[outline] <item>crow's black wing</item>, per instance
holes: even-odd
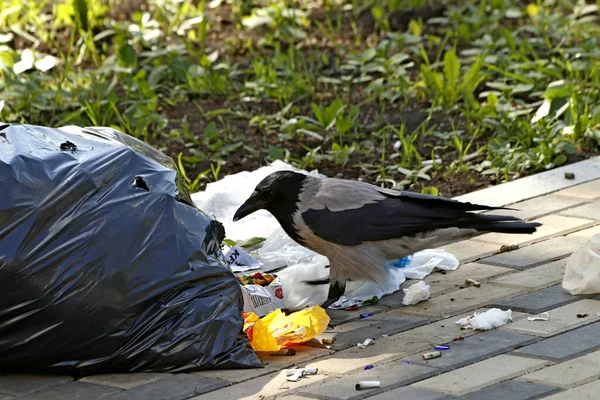
[[[377,191],[377,199],[358,208],[335,211],[331,211],[327,208],[318,207],[304,211],[301,215],[307,226],[318,236],[328,241],[342,245],[352,246],[367,241],[377,241],[415,235],[419,233],[432,231],[437,229],[454,227],[476,229],[486,231],[519,232],[524,230],[534,232],[536,224],[527,224],[523,222],[509,223],[504,221],[521,221],[515,217],[477,214],[467,211],[496,209],[491,207],[459,202],[454,200],[408,192],[397,192]],[[351,198],[353,193],[346,193]]]

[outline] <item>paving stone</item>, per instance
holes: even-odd
[[[509,208],[514,208],[518,210],[497,210],[485,213],[487,214],[496,215],[511,215],[523,219],[527,219],[538,218],[552,213],[556,213],[563,210],[584,204],[585,200],[577,198],[571,198],[563,196],[555,196],[550,194],[523,201],[518,203],[508,205]]]
[[[494,243],[488,243],[471,240],[464,240],[447,245],[440,248],[456,256],[462,264],[479,260],[480,259],[491,255],[499,251],[500,247]]]
[[[549,311],[550,317],[549,321],[529,321],[525,318],[519,321],[514,322],[501,328],[502,329],[520,333],[529,334],[546,337],[551,336],[589,324],[600,320],[600,300],[585,299]],[[587,315],[589,316],[582,318],[578,318],[578,315]]]
[[[548,240],[528,246],[512,251],[500,254],[485,259],[481,262],[486,263],[523,270],[565,257],[569,255],[581,247],[582,241],[576,238],[559,237]]]
[[[363,397],[365,392],[356,390],[355,385],[361,381],[372,381],[376,380],[381,382],[381,388],[375,388],[367,392],[370,394],[374,394],[405,385],[433,375],[439,373],[437,369],[415,364],[405,364],[400,361],[390,363],[376,366],[372,369],[345,375],[340,378],[336,378],[320,384],[316,384],[302,390],[299,394],[311,395],[322,398],[341,399],[357,399]]]
[[[329,349],[305,346],[291,346],[296,350],[296,354],[293,356],[279,356],[273,355],[269,352],[259,352],[257,353],[262,362],[271,369],[277,370],[290,367],[296,365],[300,365],[320,357],[323,357],[333,353],[333,350]]]
[[[592,220],[596,219],[600,219],[600,201],[593,202],[578,206],[569,208],[560,212],[561,215],[576,217]]]
[[[598,398],[598,393],[600,393],[600,379],[586,384],[579,386],[575,388],[564,391],[544,398],[546,400],[565,400],[594,399]]]
[[[269,365],[264,368],[241,369],[223,370],[209,370],[194,372],[193,375],[203,377],[218,378],[233,383],[238,383],[276,372],[276,368]]]
[[[594,235],[600,233],[600,225],[589,228],[580,230],[567,235],[567,237],[571,237],[583,239],[585,241],[586,241]]]
[[[402,387],[393,390],[378,394],[372,397],[368,397],[369,400],[399,400],[397,399],[406,400],[429,400],[448,399],[449,397],[442,393],[424,390],[420,390],[409,387]]]
[[[537,174],[515,180],[456,197],[457,200],[494,206],[503,206],[536,197],[596,179],[600,176],[600,163],[598,158],[594,157],[584,161],[557,168]],[[571,180],[564,179],[564,172],[571,172],[575,174],[575,179]],[[600,183],[596,186],[600,187]]]
[[[169,374],[153,373],[133,373],[129,374],[109,374],[95,375],[83,378],[78,381],[114,387],[122,389],[130,389],[166,378],[170,376]]]
[[[387,313],[380,313],[367,318],[362,319],[337,326],[334,329],[326,331],[318,337],[329,338],[335,338],[335,343],[330,347],[335,350],[342,350],[354,346],[368,338],[376,338],[385,335],[391,335],[417,327],[432,322],[428,319],[420,317],[401,315],[394,315]]]
[[[524,382],[515,380],[511,380],[496,384],[460,397],[461,400],[479,400],[483,399],[488,400],[529,400],[538,399],[562,390],[560,388],[532,383]]]
[[[529,355],[558,361],[567,359],[597,350],[600,346],[600,323],[595,323],[570,331],[561,334],[518,349],[513,353],[521,355]]]
[[[56,400],[75,399],[90,400],[103,398],[108,399],[118,395],[124,393],[121,389],[81,382],[70,382],[61,385],[55,386],[41,390],[35,392],[18,398],[20,400]]]
[[[73,380],[74,379],[66,376],[38,375],[4,375],[0,377],[0,393],[16,396],[21,396],[38,391],[47,389],[55,386],[64,384]]]
[[[543,368],[546,361],[537,359],[521,357],[517,357],[509,355],[501,355],[473,364],[412,384],[411,386],[418,389],[440,391],[457,396],[483,388],[524,374],[530,372]]]
[[[368,306],[362,307],[356,310],[332,310],[328,309],[327,313],[330,318],[330,325],[336,326],[353,321],[359,320],[361,314],[366,313],[370,313],[374,314],[384,312],[390,308],[382,305],[370,305]]]
[[[462,265],[456,270],[452,271],[448,271],[444,274],[437,272],[432,273],[423,279],[430,287],[430,293],[432,297],[450,292],[455,291],[468,286],[465,282],[466,279],[474,279],[480,282],[485,282],[494,277],[509,274],[515,271],[509,268],[493,266],[473,262]],[[381,299],[380,304],[392,307],[401,307],[402,301],[404,294],[402,289],[389,296],[386,296]],[[401,289],[407,288],[412,285],[418,282],[418,280],[408,280],[401,285]]]
[[[409,357],[414,363],[444,369],[451,369],[460,368],[467,365],[511,351],[516,347],[521,346],[525,346],[538,340],[538,339],[532,336],[498,330],[492,330],[467,337],[463,340],[449,343],[451,349],[443,351],[441,357],[424,361],[420,354]]]
[[[478,236],[471,240],[476,241],[487,242],[496,244],[500,247],[502,245],[524,245],[545,240],[555,236],[564,235],[594,225],[595,221],[573,217],[569,217],[558,215],[550,215],[537,219],[536,222],[540,222],[542,226],[538,227],[536,232],[532,234],[513,234],[491,233]]]
[[[557,364],[548,367],[519,378],[521,380],[528,382],[543,384],[565,388],[570,388],[581,385],[600,378],[600,350],[590,354]]]
[[[566,265],[566,259],[560,260],[507,275],[497,278],[491,281],[492,283],[530,289],[542,289],[562,282]]]
[[[113,395],[110,399],[145,400],[151,400],[155,399],[166,400],[180,400],[219,389],[228,386],[230,383],[219,379],[197,376],[192,374],[177,374],[172,375],[167,378],[128,390],[117,395]]]
[[[589,200],[594,199],[600,197],[600,180],[597,179],[592,181],[574,186],[554,193],[554,195],[563,196],[573,197],[578,198]]]
[[[319,370],[317,374],[313,375],[307,375],[297,382],[293,382],[287,381],[285,373],[282,371],[271,374],[240,383],[192,398],[191,400],[223,400],[227,399],[244,400],[252,400],[267,399],[273,396],[281,397],[286,394],[294,394],[307,385],[312,385],[329,377]]]
[[[489,283],[485,283],[479,288],[473,286],[435,297],[423,302],[414,305],[402,307],[399,311],[405,314],[439,317],[443,315],[453,315],[477,308],[510,296],[522,293],[521,289],[502,286],[497,286]]]
[[[421,343],[407,343],[400,341],[393,340],[389,337],[385,338],[379,338],[372,344],[363,349],[354,347],[337,352],[331,356],[311,362],[310,366],[315,367],[327,374],[345,374],[357,370],[361,370],[368,365],[375,365],[400,359],[408,356],[407,350],[414,354],[430,347],[430,345]]]
[[[572,295],[563,290],[561,283],[550,287],[502,301],[488,304],[491,307],[496,307],[505,309],[509,308],[514,311],[518,311],[533,314],[537,314],[591,297],[592,295]]]

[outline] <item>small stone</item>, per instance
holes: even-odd
[[[575,178],[575,174],[571,172],[565,172],[564,175],[565,178],[571,180]]]

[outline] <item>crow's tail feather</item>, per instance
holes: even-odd
[[[504,233],[508,234],[515,233],[523,234],[528,233],[530,234],[536,232],[537,228],[543,224],[536,222],[526,222],[516,217],[512,216],[493,215],[477,214],[477,216],[470,225],[470,228],[475,229],[481,232],[487,232]]]

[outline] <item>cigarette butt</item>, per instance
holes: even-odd
[[[270,353],[270,355],[275,356],[291,356],[295,355],[296,352],[295,349],[289,348],[290,349],[286,349],[275,352]]]
[[[358,383],[355,385],[356,390],[370,389],[373,388],[377,388],[381,387],[381,385],[380,381],[362,381]]]
[[[422,358],[425,360],[441,357],[441,351],[433,351],[435,352],[430,352],[422,354]]]
[[[482,286],[480,285],[482,284],[473,279],[466,279],[466,283],[473,286],[478,287]]]
[[[321,341],[322,344],[325,345],[330,345],[334,344],[335,340],[335,338],[323,338]]]

